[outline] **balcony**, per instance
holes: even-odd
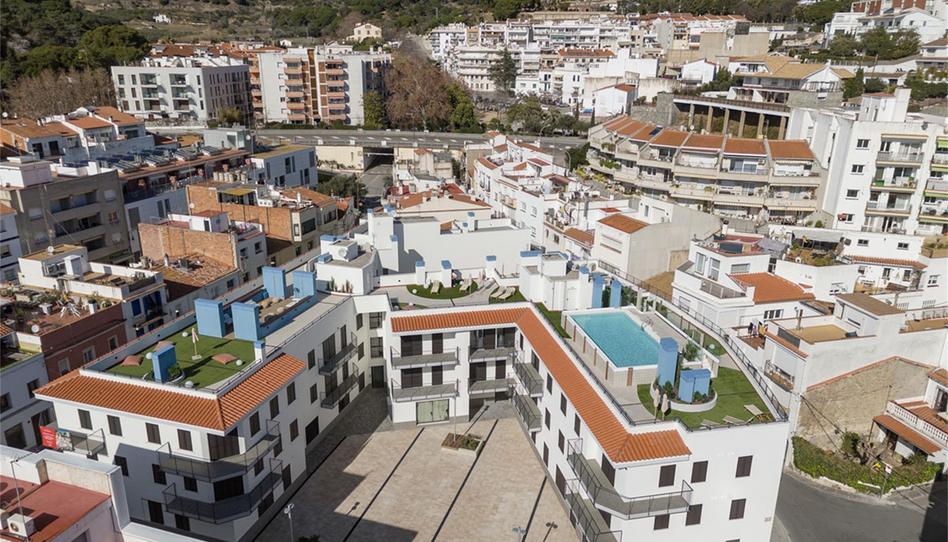
[[[897,152],[878,152],[876,162],[886,162],[906,164],[921,164],[925,155],[921,153]]]
[[[105,443],[104,430],[100,429],[88,434],[72,430],[57,428],[55,424],[50,424],[56,429],[57,437],[56,441],[58,450],[82,453],[88,456],[93,456],[98,454],[104,452],[106,448]]]
[[[916,186],[916,182],[914,178],[906,177],[900,177],[889,180],[883,179],[876,179],[872,181],[871,190],[884,190],[896,192],[914,193]]]
[[[921,401],[899,403],[895,401],[889,401],[886,407],[886,413],[897,419],[936,443],[943,449],[948,448],[948,432],[944,429],[948,424],[932,409],[928,405]],[[936,425],[937,421],[941,424]]]
[[[886,204],[876,201],[867,201],[866,212],[868,214],[881,215],[894,215],[907,216],[911,214],[912,209],[912,205],[907,203],[892,203]]]
[[[937,208],[923,206],[918,216],[919,221],[931,223],[943,223],[948,222],[948,208],[939,209]]]
[[[404,387],[395,380],[392,389],[392,397],[395,402],[409,402],[421,400],[428,400],[455,397],[458,395],[458,381],[448,383],[419,386]]]
[[[319,364],[319,373],[325,375],[332,374],[336,369],[350,360],[357,353],[358,349],[357,338],[354,333],[350,333],[349,342],[337,353],[326,359],[320,359]]]
[[[582,497],[579,490],[579,482],[571,479],[568,483],[566,498],[569,509],[570,520],[579,533],[581,542],[620,542],[622,534],[620,531],[612,531],[600,512],[589,500]]]
[[[936,153],[932,157],[932,164],[948,166],[948,153]]]
[[[529,432],[535,432],[541,430],[541,415],[538,406],[530,398],[518,393],[513,393],[513,403],[522,421]]]
[[[948,195],[948,179],[930,178],[927,182],[925,188],[925,196],[941,196]]]
[[[503,393],[508,391],[514,384],[513,379],[503,378],[499,379],[476,380],[472,379],[469,381],[468,392],[471,397],[492,396],[498,393]]]
[[[269,459],[270,467],[267,473],[256,486],[246,493],[214,502],[206,502],[178,495],[176,483],[169,485],[163,492],[165,507],[168,512],[216,524],[221,524],[251,514],[265,497],[270,494],[276,485],[281,481],[282,461],[275,459]]]
[[[516,377],[527,391],[530,397],[541,397],[543,393],[543,381],[537,370],[530,363],[514,363],[513,367]]]
[[[165,444],[157,450],[159,467],[164,471],[211,482],[220,479],[228,478],[246,473],[258,460],[262,458],[274,447],[280,436],[279,423],[273,420],[268,420],[266,431],[258,441],[244,452],[214,460],[197,459],[184,456],[171,450],[170,442]]]
[[[390,349],[393,369],[404,369],[443,365],[457,365],[459,358],[459,349],[457,348],[439,353],[435,353],[411,355],[401,355],[394,347]]]
[[[343,381],[336,387],[321,395],[321,406],[324,408],[334,408],[356,385],[360,381],[361,371],[356,371],[343,379]]]
[[[660,515],[687,512],[691,499],[692,489],[684,480],[679,491],[635,497],[626,497],[619,494],[597,464],[582,454],[582,439],[575,439],[569,442],[569,449],[567,453],[567,461],[576,475],[578,481],[589,497],[590,501],[596,508],[627,520]]]
[[[50,207],[50,212],[54,214],[91,205],[98,203],[94,193],[91,197],[87,195],[57,200]]]
[[[515,347],[512,343],[508,346],[495,344],[487,344],[482,343],[471,345],[470,350],[469,361],[471,362],[498,359],[505,359],[515,354]]]
[[[794,377],[774,365],[769,360],[765,364],[764,374],[772,381],[785,391],[792,392],[794,388]]]
[[[745,297],[744,293],[729,288],[712,281],[702,279],[701,281],[700,290],[713,296],[719,299],[733,299]]]

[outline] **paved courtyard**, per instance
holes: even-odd
[[[361,541],[458,540],[515,540],[514,527],[527,529],[526,541],[576,540],[566,512],[516,419],[507,417],[493,418],[485,415],[473,424],[470,433],[488,438],[478,459],[441,449],[441,442],[455,427],[451,424],[392,430],[381,424],[373,433],[348,435],[337,444],[292,499],[294,537],[318,535],[321,542]],[[286,540],[290,535],[287,517],[280,513],[263,532],[259,540]],[[459,432],[469,425],[458,424]]]

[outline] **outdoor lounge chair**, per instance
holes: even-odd
[[[505,288],[498,286],[489,294],[489,298],[498,298],[505,290]]]
[[[747,420],[742,420],[732,416],[728,415],[723,418],[724,422],[730,425],[742,425],[747,423]]]
[[[431,294],[438,294],[441,288],[441,284],[440,281],[434,281],[430,291]]]
[[[465,291],[471,288],[471,279],[469,278],[462,281],[461,285],[459,289],[462,291]]]
[[[764,414],[759,408],[752,404],[745,404],[744,407],[751,414],[756,418],[760,418]]]
[[[701,427],[709,428],[713,428],[722,425],[718,423],[707,419],[703,419],[701,423]]]
[[[504,293],[498,297],[498,299],[503,300],[505,300],[512,296],[516,290],[512,287],[506,289]]]

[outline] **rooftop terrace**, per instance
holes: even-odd
[[[216,384],[247,369],[255,359],[253,342],[233,338],[232,335],[222,338],[199,335],[196,347],[198,359],[192,359],[196,348],[192,341],[191,335],[194,325],[172,336],[166,340],[174,345],[177,362],[184,373],[181,383],[191,381],[196,389],[212,387]],[[107,369],[108,373],[151,380],[152,365],[151,360],[147,359],[146,354],[155,351],[157,344],[148,348]],[[238,366],[236,361],[222,363],[212,358],[222,354],[230,354],[242,363]]]

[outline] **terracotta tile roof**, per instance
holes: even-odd
[[[498,166],[484,157],[479,157],[478,162],[485,167],[486,167],[491,170],[497,169],[500,166]]]
[[[15,209],[12,208],[4,204],[0,204],[0,215],[14,214],[16,213]]]
[[[922,46],[929,47],[944,46],[948,46],[948,38],[943,37],[924,44]]]
[[[92,116],[88,116],[80,118],[66,120],[67,123],[85,130],[90,129],[108,128],[112,125],[105,121]]]
[[[927,268],[926,264],[912,260],[904,259],[888,258],[864,256],[848,256],[852,261],[858,263],[865,263],[887,265],[903,267],[911,267],[919,270],[923,270]]]
[[[771,156],[776,159],[807,160],[815,160],[815,157],[806,142],[801,140],[768,140],[768,144]]]
[[[606,123],[604,126],[607,131],[615,132],[628,124],[636,122],[632,118],[623,116],[612,120]]]
[[[908,410],[921,419],[943,431],[948,433],[948,422],[940,416],[938,412],[931,407],[925,400],[915,400],[911,401],[898,402],[896,403]]]
[[[122,126],[128,125],[141,124],[143,121],[112,106],[98,106],[90,109],[98,116],[110,120],[117,125]]]
[[[744,287],[753,286],[755,290],[753,299],[755,303],[766,303],[814,299],[814,295],[807,293],[797,284],[771,273],[747,273],[749,274],[729,275],[731,279]]]
[[[653,137],[653,133],[657,128],[657,126],[652,124],[646,124],[637,131],[629,136],[630,140],[641,142],[645,142],[650,141]]]
[[[568,228],[564,233],[564,235],[580,243],[590,246],[592,246],[594,242],[594,233],[574,228]]]
[[[0,324],[0,337],[4,337],[13,333],[14,329],[10,327],[3,324]]]
[[[674,147],[680,147],[682,143],[686,140],[690,133],[671,129],[665,128],[651,140],[651,144],[654,145]]]
[[[173,387],[140,384],[134,381],[125,382],[74,371],[38,389],[36,395],[46,399],[55,399],[89,405],[193,426],[225,431],[267,400],[306,368],[303,362],[287,354],[282,354],[262,367],[228,392],[216,398],[211,396],[204,397],[182,392]]]
[[[944,368],[939,368],[932,371],[928,374],[928,377],[943,386],[948,387],[948,371]]]
[[[724,139],[724,135],[708,134],[698,134],[692,133],[682,145],[682,148],[709,150],[717,151],[721,149]]]
[[[426,148],[418,148],[413,150],[414,154],[419,155],[417,156],[422,156],[426,154],[430,154],[432,152]]]
[[[735,138],[729,137],[725,143],[724,148],[724,152],[728,154],[751,155],[766,156],[767,152],[765,144],[761,140],[745,138]]]
[[[856,292],[857,293],[837,294],[836,298],[876,316],[881,316],[897,314],[902,314],[904,311],[864,293]]]
[[[890,415],[880,415],[873,418],[873,421],[883,427],[895,433],[900,437],[914,446],[919,449],[930,455],[938,452],[940,448],[936,443],[923,436],[914,429],[903,423]]]
[[[619,463],[688,456],[691,452],[677,430],[668,430],[630,433],[607,405],[600,394],[589,382],[537,314],[534,309],[524,307],[511,309],[496,309],[435,313],[418,316],[393,316],[391,320],[394,333],[511,324],[516,324],[527,339],[577,411],[611,461]]]
[[[0,128],[15,135],[27,139],[36,138],[55,137],[63,133],[50,124],[54,124],[65,129],[60,123],[49,123],[42,125],[31,119],[25,118],[19,118],[15,119],[4,119],[0,120]],[[71,130],[68,134],[75,135]]]
[[[493,147],[494,152],[505,152],[509,149],[506,143]]]
[[[545,167],[550,165],[550,163],[544,160],[543,160],[536,158],[531,158],[527,160],[527,161],[534,165],[541,167]]]
[[[619,230],[625,233],[633,233],[646,227],[649,224],[620,214],[614,214],[599,220],[599,223]]]
[[[562,57],[586,58],[590,57],[599,58],[611,58],[615,56],[615,53],[607,49],[597,49],[593,50],[589,49],[560,49],[557,54]]]
[[[615,89],[625,92],[630,92],[635,90],[636,86],[631,84],[625,83],[615,84],[614,87]]]
[[[526,142],[521,141],[515,143],[522,148],[523,148],[537,152],[547,153],[551,152],[546,149],[540,147]]]

